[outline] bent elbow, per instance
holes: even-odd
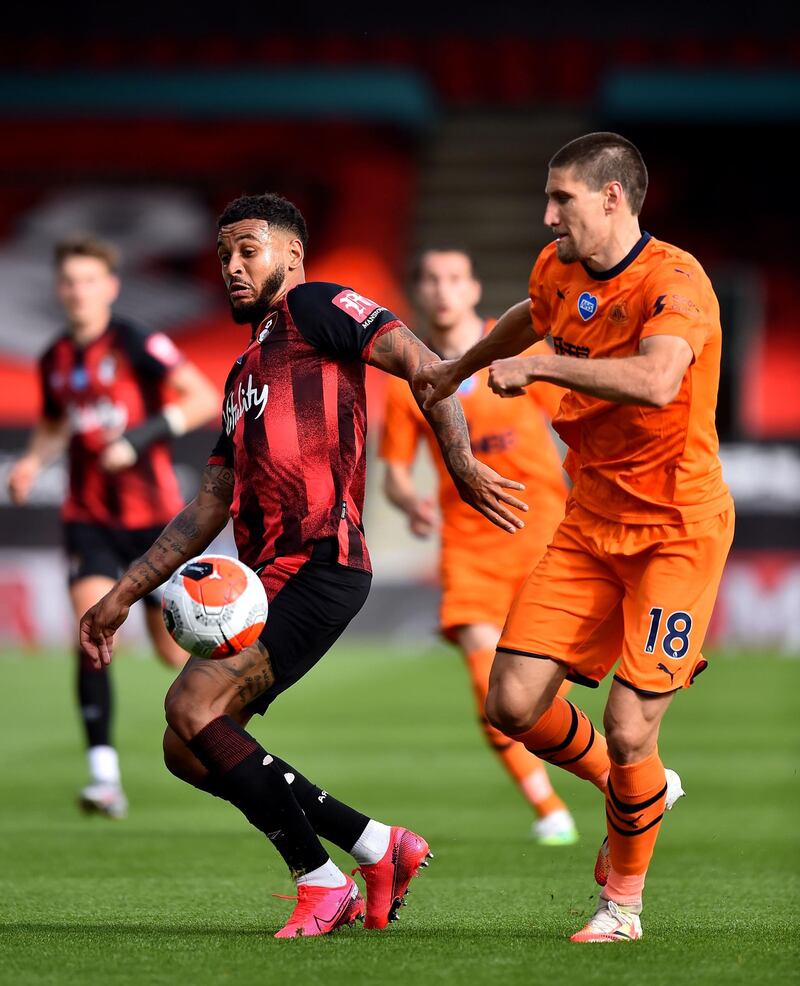
[[[660,375],[652,378],[648,390],[648,405],[657,408],[664,408],[675,400],[680,390],[681,380],[675,381],[671,379],[667,379]]]

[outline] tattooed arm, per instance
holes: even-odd
[[[473,456],[467,427],[462,408],[455,396],[450,396],[428,409],[423,407],[421,397],[411,389],[415,398],[435,435],[448,470],[461,497],[493,523],[510,533],[525,525],[506,505],[525,511],[528,506],[505,490],[524,490],[523,485],[501,477]],[[396,376],[405,378],[410,386],[415,374],[422,365],[438,361],[438,357],[427,347],[403,324],[399,324],[377,337],[370,352],[368,363]]]
[[[114,634],[127,617],[131,605],[158,587],[184,562],[201,553],[222,530],[228,521],[233,494],[233,472],[228,466],[206,466],[198,494],[167,526],[150,549],[139,559],[133,563],[109,592],[83,616],[80,626],[81,646],[97,667],[110,663]]]

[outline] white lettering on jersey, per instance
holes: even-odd
[[[242,416],[255,406],[259,409],[255,416],[255,420],[261,417],[265,409],[269,390],[268,385],[264,384],[260,389],[253,384],[252,374],[249,374],[246,385],[240,381],[237,387],[228,393],[223,406],[223,423],[227,434],[231,435]]]
[[[106,396],[93,403],[82,405],[70,402],[67,407],[67,414],[70,433],[75,434],[88,434],[99,430],[109,433],[123,434],[128,421],[128,414],[127,409],[124,405],[115,403]]]

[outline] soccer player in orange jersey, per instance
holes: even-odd
[[[522,397],[531,383],[544,380],[570,389],[553,423],[569,448],[566,465],[574,484],[566,515],[546,553],[517,596],[508,615],[492,669],[486,714],[493,724],[547,760],[595,783],[605,794],[607,835],[594,872],[603,888],[595,915],[571,938],[578,943],[640,939],[643,886],[663,814],[682,793],[677,775],[664,769],[657,746],[660,722],[677,691],[690,685],[707,663],[700,652],[734,530],[733,502],[722,478],[715,424],[721,345],[719,306],[706,273],[691,254],[640,231],[638,218],[647,188],[647,172],[639,151],[620,135],[595,132],[568,143],[550,161],[545,219],[556,240],[541,251],[530,278],[530,300],[511,307],[490,333],[459,359],[421,369],[414,382],[431,404],[456,390],[460,382],[488,364],[490,388],[504,397]],[[555,694],[566,676],[594,685],[610,671],[619,658],[604,714],[605,740],[577,708]],[[513,358],[543,334],[552,338],[556,354]]]
[[[475,454],[489,465],[525,484],[524,498],[529,506],[525,528],[510,539],[462,505],[433,436],[407,385],[398,379],[390,379],[380,454],[386,463],[384,490],[389,500],[407,515],[410,529],[418,538],[430,537],[439,525],[433,501],[417,494],[411,470],[421,438],[426,440],[437,470],[441,529],[441,577],[443,592],[440,619],[443,634],[460,647],[467,663],[485,736],[538,816],[532,833],[540,843],[554,845],[575,843],[577,834],[572,817],[551,786],[544,764],[519,743],[514,742],[489,723],[484,714],[490,669],[505,616],[519,586],[541,557],[563,515],[567,490],[556,449],[547,427],[565,391],[543,382],[529,387],[524,402],[503,401],[487,388],[488,370],[465,380],[458,389]],[[416,263],[413,277],[416,302],[424,320],[420,331],[430,349],[445,359],[459,357],[491,328],[474,310],[482,292],[469,254],[462,249],[438,248],[425,250]],[[553,352],[546,342],[540,342],[531,351]]]

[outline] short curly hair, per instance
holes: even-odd
[[[302,242],[304,249],[307,247],[308,237],[306,222],[301,212],[293,203],[279,195],[272,193],[265,193],[258,195],[243,195],[228,203],[217,222],[218,229],[231,224],[247,219],[263,220],[278,228],[290,231]]]

